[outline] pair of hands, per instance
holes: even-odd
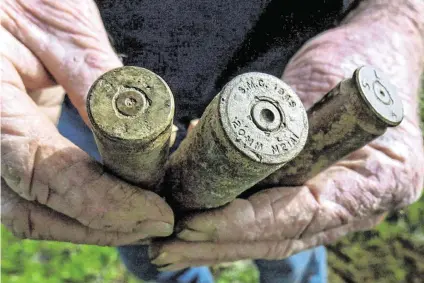
[[[423,182],[424,160],[422,138],[416,113],[420,75],[423,65],[423,42],[412,20],[408,17],[398,16],[403,29],[399,28],[393,17],[364,17],[360,6],[342,26],[317,36],[302,47],[288,64],[283,75],[283,80],[293,87],[307,108],[345,77],[349,77],[358,66],[367,64],[379,67],[392,78],[403,99],[406,117],[399,127],[388,130],[385,135],[347,157],[300,187],[278,187],[259,192],[246,199],[236,199],[225,207],[194,215],[189,215],[176,225],[177,237],[162,241],[154,241],[151,245],[151,260],[163,270],[174,270],[195,265],[208,265],[220,262],[251,258],[278,259],[311,247],[332,242],[348,232],[371,228],[380,220],[384,212],[410,204],[419,197]],[[107,173],[85,153],[59,134],[56,128],[27,93],[56,84],[62,85],[82,117],[88,123],[85,105],[87,91],[96,78],[105,72],[121,65],[109,42],[95,3],[90,0],[69,1],[39,0],[6,0],[0,11],[1,19],[2,91],[1,95],[2,221],[15,235],[25,238],[63,241],[103,245],[119,245],[132,244],[154,237],[169,236],[173,230],[173,211],[158,195],[130,185]]]

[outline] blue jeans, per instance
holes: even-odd
[[[255,263],[260,273],[260,283],[323,283],[327,281],[326,249],[323,246],[302,252],[283,260],[255,260]],[[152,280],[163,283],[187,283],[191,282],[202,283],[210,283],[214,282],[212,275],[207,267],[195,267],[189,268],[176,272],[159,272],[149,260],[147,250],[147,246],[143,245],[137,246],[124,246],[118,248],[121,258],[128,269],[139,278],[145,280]],[[63,105],[58,127],[61,134],[85,151],[95,159],[100,161],[100,157],[94,139],[90,130],[84,123],[67,97]]]

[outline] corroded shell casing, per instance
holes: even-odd
[[[302,152],[283,167],[260,182],[254,188],[265,188],[275,186],[286,186],[301,185],[337,161],[356,150],[362,147],[374,139],[384,134],[387,128],[399,125],[403,118],[403,108],[401,99],[397,94],[396,89],[385,76],[382,72],[368,66],[364,66],[355,71],[352,78],[344,80],[308,110],[309,130],[308,140]]]
[[[240,75],[231,80],[213,100],[206,109],[198,124],[188,135],[177,150],[172,154],[168,163],[164,191],[168,201],[175,207],[182,210],[189,210],[211,208],[221,206],[233,200],[236,196],[273,172],[295,157],[302,149],[306,141],[308,129],[308,125],[306,112],[300,100],[290,87],[275,76],[253,72]]]
[[[164,174],[164,165],[167,159],[174,112],[174,100],[170,89],[163,79],[154,73],[146,69],[130,66],[126,66],[109,71],[96,80],[89,91],[87,98],[87,110],[96,142],[104,164],[112,173],[129,182],[147,189],[154,190]]]

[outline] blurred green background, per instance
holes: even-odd
[[[424,195],[420,200],[412,205],[400,211],[392,213],[375,230],[351,234],[328,248],[329,272],[329,282],[334,283],[368,282],[383,283],[400,282],[415,283],[424,282]],[[127,272],[121,263],[115,248],[67,244],[63,243],[23,240],[17,239],[1,226],[1,278],[4,283],[133,283],[140,282]],[[230,264],[225,264],[212,267],[217,283],[258,283],[258,273],[251,261],[241,261]],[[421,119],[424,124],[424,91],[422,91],[421,100]]]

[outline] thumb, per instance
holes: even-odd
[[[187,128],[188,133],[192,131],[197,125],[200,119],[194,119],[192,120],[191,120],[189,125],[188,130]]]
[[[88,122],[85,104],[88,90],[94,81],[101,75],[107,71],[122,65],[118,57],[114,52],[103,25],[98,9],[93,1],[65,1],[45,0],[11,1],[7,0],[2,9],[1,19],[4,27],[38,57],[44,66],[58,84],[62,85],[73,103],[86,123]]]

